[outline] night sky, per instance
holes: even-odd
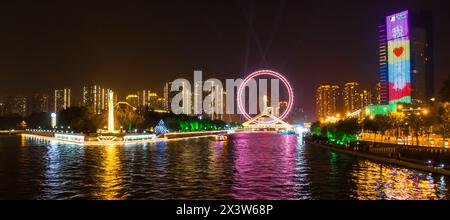
[[[435,83],[438,88],[450,72],[450,15],[446,1],[389,1],[385,0],[367,1],[326,1],[322,0],[308,1],[248,1],[231,0],[223,1],[27,1],[20,3],[0,3],[0,97],[13,94],[28,95],[37,92],[50,92],[57,88],[70,87],[77,103],[80,97],[82,85],[97,84],[111,88],[119,93],[119,99],[123,99],[126,94],[142,89],[156,90],[161,96],[164,82],[182,77],[192,80],[194,70],[203,70],[205,77],[215,77],[220,79],[245,77],[250,71],[267,68],[282,72],[293,84],[296,95],[296,108],[304,108],[310,117],[314,117],[315,105],[315,89],[319,84],[330,83],[342,84],[347,81],[358,81],[365,87],[372,88],[378,79],[377,25],[380,19],[389,14],[405,9],[433,11],[434,20]]]

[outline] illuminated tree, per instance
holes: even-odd
[[[23,120],[20,124],[20,128],[22,129],[26,129],[27,127],[27,123],[24,121]]]
[[[342,145],[346,145],[357,140],[357,136],[360,131],[360,127],[358,123],[357,119],[347,119],[345,120],[341,120],[336,123],[330,123],[322,124],[318,122],[313,123],[311,127],[311,133],[322,138],[326,139],[331,142],[335,144]]]
[[[160,120],[158,124],[157,125],[154,129],[156,134],[161,134],[168,133],[169,131],[165,125],[163,120]]]
[[[314,135],[317,135],[318,136],[322,135],[321,127],[321,123],[319,121],[312,123],[312,124],[310,128],[310,132]]]

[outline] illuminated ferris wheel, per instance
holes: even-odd
[[[244,126],[252,124],[257,127],[269,127],[274,125],[278,123],[283,127],[291,127],[290,125],[283,121],[288,115],[292,109],[294,97],[292,88],[288,80],[284,76],[277,72],[270,70],[260,70],[255,72],[254,72],[247,76],[242,82],[238,89],[237,96],[237,104],[239,109],[242,114],[248,121],[244,123]],[[249,113],[245,109],[243,104],[242,95],[245,90],[245,88],[249,81],[259,76],[263,76],[264,75],[274,77],[282,81],[288,92],[288,98],[287,107],[283,113],[278,117],[277,117],[272,114],[262,113],[255,117],[251,117]],[[265,116],[271,119],[268,120],[259,120],[260,118]]]

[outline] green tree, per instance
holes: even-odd
[[[20,124],[23,120],[23,117],[17,114],[12,114],[2,117],[0,117],[0,130],[19,129],[20,129]]]
[[[66,127],[70,126],[72,130],[77,131],[75,132],[93,133],[97,132],[97,129],[101,127],[102,123],[102,115],[99,115],[94,112],[93,108],[81,107],[71,107],[60,111],[57,115],[57,125]]]
[[[389,115],[389,123],[392,130],[391,134],[392,133],[393,135],[394,133],[397,138],[400,137],[401,133],[401,129],[404,125],[405,121],[403,114],[399,113],[393,113]]]
[[[421,133],[423,130],[425,123],[424,118],[422,113],[418,112],[413,112],[406,114],[406,122],[411,132],[413,137],[415,137],[416,141],[416,145],[419,145],[419,137]]]
[[[50,114],[45,112],[33,112],[33,113],[28,116],[27,115],[26,121],[28,125],[29,128],[35,128],[35,129],[40,127],[43,129],[47,129],[51,128],[51,121]]]
[[[381,115],[381,114],[375,116],[374,121],[377,125],[378,123],[378,131],[381,135],[382,140],[388,131],[392,128],[391,123],[390,124],[391,118],[387,115]]]
[[[356,118],[350,118],[352,119],[347,119],[338,121],[333,127],[334,127],[335,136],[336,136],[340,143],[345,144],[347,144],[357,139],[356,137],[359,133],[361,130],[361,128]]]
[[[345,145],[349,143],[357,140],[357,136],[361,129],[357,119],[344,119],[346,120],[341,120],[335,123],[326,123],[314,122],[311,126],[310,130],[312,134],[320,137],[325,138],[332,142],[336,144]]]
[[[145,120],[143,115],[140,112],[128,107],[125,108],[116,108],[115,113],[116,125],[114,126],[124,128],[127,132],[131,132],[135,129],[143,129],[144,127],[143,125]]]
[[[446,139],[450,124],[450,103],[446,102],[448,103],[444,103],[438,108],[436,116],[436,119],[438,130],[440,130],[440,132],[443,138],[443,141],[446,141]]]
[[[320,136],[322,135],[321,128],[322,130],[321,123],[319,121],[315,121],[317,122],[312,123],[310,129],[310,131],[313,135]]]
[[[376,136],[377,134],[380,130],[381,129],[379,124],[373,119],[369,118],[365,118],[362,123],[364,125],[362,125],[364,129],[370,131],[374,133],[374,143],[376,140]]]

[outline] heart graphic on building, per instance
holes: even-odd
[[[404,50],[404,48],[402,47],[397,47],[399,48],[394,48],[394,50],[393,51],[396,56],[399,57],[403,54]]]

